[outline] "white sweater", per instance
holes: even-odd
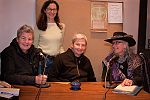
[[[61,31],[59,28],[56,24],[57,23],[48,23],[48,25],[46,31],[39,30],[37,27],[35,28],[34,43],[35,47],[41,48],[43,51],[45,53],[52,56],[55,55],[56,55],[60,53],[64,52],[63,45],[63,41],[65,26],[63,23],[61,23],[63,27],[63,28]]]

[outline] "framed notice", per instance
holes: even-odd
[[[123,3],[122,2],[118,3],[110,2],[108,4],[108,23],[123,23]]]
[[[91,2],[91,31],[94,32],[107,32],[107,2]]]

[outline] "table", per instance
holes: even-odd
[[[51,87],[47,88],[41,88],[41,92],[39,98],[39,100],[103,100],[104,95],[107,90],[108,89],[103,88],[103,83],[101,82],[82,82],[81,85],[81,90],[76,91],[70,90],[70,84],[66,82],[51,82]],[[134,96],[122,94],[117,94],[112,92],[112,89],[111,89],[107,92],[106,99],[107,100],[150,100],[150,94],[142,90],[136,95],[138,96]],[[19,100],[35,100],[36,96],[38,92],[39,88],[38,88],[34,86],[28,86],[14,85],[15,88],[20,88],[20,91]]]

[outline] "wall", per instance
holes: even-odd
[[[134,39],[135,37],[136,42],[138,42],[138,32],[139,18],[139,12],[140,0],[124,0],[124,18],[123,31],[133,35]],[[137,52],[137,43],[135,47],[135,52]]]
[[[35,20],[35,0],[0,0],[0,41],[1,39],[0,46],[0,51],[1,51],[6,47],[7,47],[13,38],[16,37],[16,31],[21,25],[26,24],[33,26],[34,26]]]
[[[110,50],[110,45],[104,42],[104,38],[105,39],[111,36],[114,31],[117,31],[122,30],[122,26],[118,24],[114,25],[109,25],[108,28],[108,33],[91,33],[90,30],[90,0],[56,0],[59,1],[60,7],[60,11],[61,21],[65,23],[66,25],[66,31],[65,35],[64,44],[65,49],[66,49],[70,46],[70,42],[72,34],[78,32],[82,32],[86,34],[88,39],[88,47],[86,53],[86,54],[90,59],[91,61],[98,81],[100,81],[101,71],[101,62],[103,58],[107,55]],[[1,38],[0,36],[1,41],[0,46],[0,50],[4,49],[4,47],[8,46],[8,45],[11,40],[16,34],[16,30],[20,25],[24,24],[28,24],[34,26],[35,24],[35,0],[0,0],[0,13],[2,13],[0,16],[0,32]],[[123,29],[124,31],[134,35],[136,40],[137,40],[138,30],[138,24],[139,4],[139,0],[110,0],[113,1],[123,1],[124,3],[124,20]],[[43,0],[38,0],[41,1],[45,1]]]
[[[147,10],[147,20],[146,24],[147,22],[146,31],[146,43],[145,48],[148,49],[149,49],[150,44],[148,43],[149,41],[147,40],[150,40],[150,1],[146,1],[148,2],[147,7],[148,5]]]

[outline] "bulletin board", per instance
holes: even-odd
[[[109,25],[107,24],[123,24],[123,2],[114,2],[106,1],[108,2],[104,1],[99,1],[91,0],[91,32],[105,32],[109,31],[107,30]]]

